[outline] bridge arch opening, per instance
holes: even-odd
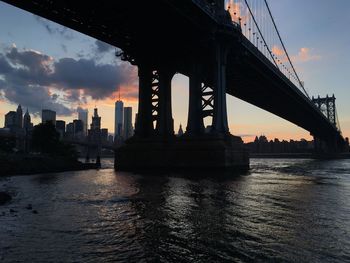
[[[174,131],[177,135],[181,124],[183,132],[185,132],[187,123],[188,116],[189,92],[189,78],[183,74],[177,73],[173,77],[171,84],[172,86],[172,112],[174,123]]]
[[[206,133],[210,131],[212,126],[213,120],[213,113],[214,97],[214,93],[212,87],[208,86],[204,83],[201,83],[202,95],[202,100],[203,118],[203,122],[205,129],[205,131]]]

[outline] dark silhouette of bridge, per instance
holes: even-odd
[[[246,166],[249,161],[239,139],[230,135],[227,121],[226,98],[227,93],[268,111],[309,131],[317,143],[317,152],[338,153],[344,148],[345,142],[336,119],[330,119],[330,114],[324,114],[315,100],[310,99],[294,67],[279,33],[267,2],[263,1],[236,0],[227,7],[224,0],[194,0],[110,1],[104,0],[94,1],[40,0],[4,0],[6,2],[106,42],[121,49],[116,54],[123,59],[138,67],[139,81],[139,106],[135,135],[125,147],[121,147],[117,154],[118,167],[179,166],[206,166],[211,167]],[[171,80],[175,73],[182,73],[190,78],[188,122],[184,139],[173,138],[174,133],[171,104]],[[212,118],[211,133],[205,133],[203,118]]]

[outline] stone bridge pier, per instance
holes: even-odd
[[[144,60],[138,63],[139,91],[138,113],[135,128],[135,135],[116,151],[115,160],[115,169],[122,170],[167,169],[249,169],[249,158],[248,153],[244,148],[242,138],[230,135],[227,118],[226,95],[226,61],[228,50],[224,45],[215,44],[211,55],[204,58],[195,52],[192,56],[178,59],[172,63],[166,62],[154,64]],[[189,78],[189,100],[188,121],[185,134],[179,138],[174,135],[171,95],[171,81],[175,73],[183,69],[186,64],[186,74]],[[204,117],[211,117],[212,121],[210,130],[204,128]]]

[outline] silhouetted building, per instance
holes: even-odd
[[[14,133],[23,132],[23,114],[22,110],[21,105],[18,105],[18,107],[16,111],[9,111],[5,116],[5,121],[4,126],[10,130],[10,132]]]
[[[94,109],[94,114],[92,117],[92,122],[90,126],[90,130],[88,132],[88,136],[90,141],[92,141],[96,143],[100,143],[101,141],[101,117],[99,117],[97,108]]]
[[[108,141],[108,129],[104,128],[102,129],[101,130],[101,141],[105,143]]]
[[[83,138],[84,136],[84,122],[81,120],[73,120],[74,134],[74,138]]]
[[[17,126],[17,121],[16,123],[17,117],[16,118],[17,114],[15,111],[10,111],[6,114],[5,115],[5,128],[9,128],[11,131],[15,130],[15,129]]]
[[[18,129],[22,129],[23,125],[23,112],[20,104],[19,103],[16,113],[16,124]]]
[[[299,141],[290,140],[289,142],[285,140],[280,141],[276,138],[273,140],[268,141],[268,139],[263,134],[259,137],[256,136],[254,142],[246,143],[247,148],[249,149],[251,153],[311,153],[313,150],[313,141],[309,141],[302,139]]]
[[[108,135],[108,143],[113,144],[113,142],[114,136],[112,135]]]
[[[61,120],[57,120],[56,123],[56,129],[59,133],[60,134],[60,138],[63,138],[65,135],[66,128],[66,124],[65,121]]]
[[[33,123],[31,123],[31,118],[27,108],[25,115],[24,113],[23,122],[23,128],[26,134],[32,130],[33,128]]]
[[[120,100],[119,100],[115,102],[115,138],[122,137],[123,133],[122,128],[123,130],[123,111],[124,107],[123,106],[123,102]]]
[[[124,136],[123,136],[125,140],[131,137],[132,137],[133,133],[132,120],[132,107],[125,107],[124,110],[124,119],[123,132]]]
[[[56,124],[56,112],[48,109],[43,109],[42,112],[42,123],[48,122],[49,121],[53,123],[55,126]]]
[[[69,138],[73,138],[74,136],[74,126],[73,122],[71,122],[67,124],[66,127],[66,137]]]
[[[183,135],[183,131],[182,126],[180,123],[179,129],[177,135],[178,136],[182,136]]]
[[[83,123],[83,132],[84,136],[87,136],[88,124],[88,110],[80,109],[78,109],[78,119],[82,121]]]
[[[94,110],[94,115],[92,117],[92,122],[90,126],[91,131],[92,130],[96,130],[101,128],[101,116],[100,118],[98,114],[98,110],[96,107]]]

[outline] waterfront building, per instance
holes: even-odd
[[[4,126],[5,128],[9,128],[11,132],[16,132],[14,133],[21,132],[23,128],[23,114],[21,106],[19,104],[16,111],[10,111],[6,114],[5,115],[5,121]]]
[[[60,134],[60,138],[62,139],[64,137],[66,129],[65,125],[66,127],[66,125],[65,121],[61,120],[57,120],[56,123],[56,129],[59,134]]]
[[[67,138],[73,138],[74,136],[74,126],[73,122],[71,122],[67,124],[66,128],[66,132],[65,134]]]
[[[108,129],[106,128],[102,128],[101,131],[101,141],[105,143],[108,141]]]
[[[23,112],[20,104],[19,103],[16,113],[16,125],[17,129],[22,129],[23,127]]]
[[[48,109],[43,109],[42,112],[42,123],[48,122],[48,121],[52,122],[52,124],[56,125],[56,112]]]
[[[92,122],[90,126],[90,131],[89,129],[88,134],[89,140],[94,142],[99,143],[101,142],[101,118],[98,114],[98,110],[96,107],[94,110],[94,114],[92,117]]]
[[[27,133],[33,129],[33,123],[31,123],[31,118],[27,107],[26,113],[24,114],[23,121],[23,128],[26,133]]]
[[[74,121],[73,119],[73,124],[74,138],[81,138],[85,137],[84,134],[84,122],[81,120],[79,120],[75,119]]]
[[[5,115],[5,128],[9,128],[11,131],[16,128],[17,113],[14,111],[10,111],[6,114]]]
[[[96,107],[94,110],[94,115],[92,117],[92,122],[90,126],[90,129],[93,130],[100,130],[101,126],[101,116],[100,118],[98,114],[98,110]]]
[[[88,124],[88,110],[83,109],[79,108],[78,111],[78,119],[82,121],[83,123],[83,132],[84,136],[87,136]]]

